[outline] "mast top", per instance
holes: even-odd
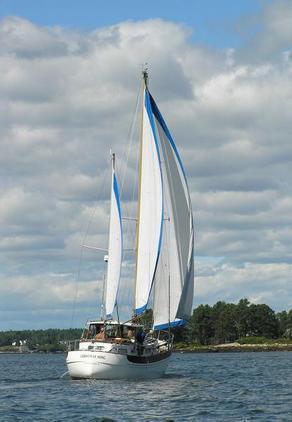
[[[110,154],[112,163],[112,167],[115,171],[115,154],[110,148]]]
[[[146,62],[142,67],[142,75],[144,82],[146,90],[148,87],[148,80],[149,76],[148,71],[148,65]]]

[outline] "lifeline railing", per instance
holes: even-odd
[[[158,338],[163,343],[157,344],[157,347],[162,349],[165,346],[172,348],[173,344],[173,335],[171,335],[169,339],[169,334],[167,333],[162,333],[165,334],[161,336],[162,332]],[[84,339],[77,339],[73,340],[70,340],[66,341],[66,351],[72,351],[79,350],[79,345],[82,340],[84,341]],[[145,341],[140,345],[145,347],[149,346],[158,340],[154,337],[149,336],[148,339],[146,335]],[[93,339],[88,339],[85,341],[91,341],[94,345],[94,343],[98,343]],[[140,344],[138,342],[134,342],[135,346],[136,345]]]
[[[70,340],[66,341],[66,350],[69,351],[79,350],[79,347],[80,339],[76,340]]]

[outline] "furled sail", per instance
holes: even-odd
[[[110,216],[109,237],[108,260],[107,277],[105,301],[105,310],[107,319],[111,319],[116,303],[117,295],[119,284],[121,268],[123,244],[122,237],[122,223],[120,202],[118,185],[115,173],[115,155],[112,153],[112,182],[111,195]]]
[[[162,184],[162,180],[159,151],[149,92],[145,88],[143,100],[142,127],[141,156],[140,161],[140,178],[139,201],[137,240],[136,283],[135,302],[135,312],[139,314],[144,311],[147,305],[155,274],[159,257],[162,235],[163,211]]]
[[[194,278],[194,264],[193,260],[194,236],[192,210],[188,187],[182,163],[175,144],[160,112],[154,100],[149,94],[151,108],[156,129],[161,160],[161,168],[163,183],[163,193],[164,221],[161,248],[154,280],[154,329],[165,329],[169,324],[173,326],[184,325],[191,313],[193,300]]]

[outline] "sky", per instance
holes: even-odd
[[[116,152],[125,213],[134,213],[130,184],[135,178],[137,164],[134,158],[136,131],[131,129],[141,75],[141,63],[149,63],[150,88],[171,130],[184,163],[192,199],[195,227],[195,306],[204,303],[213,304],[220,300],[234,302],[246,296],[252,303],[266,303],[276,311],[292,308],[292,200],[291,175],[292,147],[291,141],[292,117],[292,2],[288,0],[260,1],[152,1],[142,4],[132,1],[21,1],[0,0],[0,232],[0,330],[15,329],[82,326],[86,319],[97,316],[104,269],[103,255],[79,248],[83,242],[103,247],[107,244],[107,235],[110,189],[109,148]],[[121,314],[126,316],[133,270],[132,260],[128,256],[123,264],[120,297]],[[130,159],[125,162],[130,145]],[[126,243],[131,247],[130,233]]]
[[[28,19],[37,24],[47,26],[58,26],[69,29],[84,30],[93,30],[97,28],[116,24],[129,20],[134,21],[158,18],[186,25],[191,28],[193,37],[196,41],[218,47],[229,46],[231,38],[233,45],[240,44],[242,36],[249,36],[251,28],[249,28],[249,33],[243,33],[237,24],[245,16],[250,18],[261,10],[262,0],[240,0],[236,2],[232,0],[222,0],[218,1],[210,0],[201,1],[161,0],[157,1],[153,0],[144,3],[133,0],[116,1],[112,0],[106,2],[98,0],[86,0],[82,2],[66,0],[37,0],[0,0],[0,12],[2,16],[16,15]],[[253,30],[256,30],[259,23],[255,21]]]

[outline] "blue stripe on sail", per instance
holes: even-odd
[[[146,304],[139,308],[135,309],[136,316],[137,315],[139,315],[142,314],[146,309],[148,301]]]
[[[155,116],[160,124],[168,139],[173,149],[178,160],[184,176],[186,182],[186,176],[184,168],[181,159],[174,141],[168,128],[153,98],[149,92],[152,109]]]
[[[113,174],[113,189],[117,205],[119,216],[120,225],[121,239],[121,248],[123,251],[123,236],[122,223],[121,208],[119,192],[117,180],[115,173],[114,171]],[[117,288],[115,303],[114,307],[115,306],[117,305],[117,297],[119,285]],[[112,314],[107,314],[106,317],[108,319],[112,319]]]
[[[148,89],[146,89],[145,92],[145,105],[151,126],[154,139],[157,153],[160,171],[161,177],[161,182],[162,184],[162,179],[161,162],[159,149],[154,120],[153,115],[153,113],[151,105],[150,95]],[[150,289],[149,294],[147,301],[143,310],[146,309],[147,304],[148,304],[150,293],[151,292],[154,279],[157,267],[160,254],[162,241],[163,223],[164,208],[163,205],[163,184],[162,187],[162,194],[161,198],[162,204],[162,210],[161,217],[160,232],[158,245],[158,249],[154,272],[153,271],[153,276]]]
[[[113,188],[115,196],[118,209],[119,215],[121,226],[122,226],[121,209],[119,194],[117,179],[116,178],[115,174],[114,172],[113,179]]]
[[[120,223],[121,239],[121,247],[123,250],[123,235],[122,224],[121,207],[119,193],[117,179],[114,172],[113,177],[113,188],[115,196],[118,209]]]
[[[170,325],[171,328],[178,327],[182,327],[186,325],[187,321],[182,319],[178,320],[175,321],[169,323],[171,324],[166,323],[164,324],[155,325],[154,327],[154,330],[163,330],[168,329],[169,325]]]

